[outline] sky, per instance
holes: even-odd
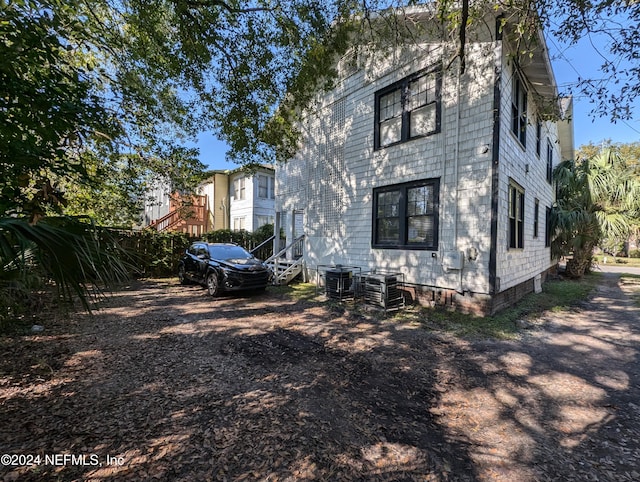
[[[634,111],[636,115],[634,119],[614,124],[606,118],[594,117],[592,113],[593,107],[588,97],[574,93],[573,106],[574,142],[576,148],[590,143],[599,144],[609,139],[614,143],[623,143],[640,142],[640,102],[636,100]],[[585,79],[589,78],[596,79],[601,78],[602,74],[599,70],[601,58],[595,49],[592,43],[599,49],[603,48],[597,39],[584,38],[576,45],[569,46],[561,44],[554,38],[548,36],[547,43],[558,89],[561,94],[567,93],[571,86],[575,86],[579,78]],[[225,154],[228,148],[224,142],[218,140],[210,133],[204,133],[199,138],[197,145],[200,149],[200,160],[211,169],[234,169],[239,166],[225,161]]]
[[[561,44],[551,36],[547,36],[547,44],[556,81],[560,94],[566,93],[571,86],[575,86],[579,78],[586,79],[601,79],[604,75],[599,70],[602,60],[600,52],[604,52],[606,47],[601,40],[595,37],[581,39],[578,44],[569,46]],[[575,93],[573,101],[574,113],[573,119],[574,127],[574,140],[576,148],[589,143],[598,144],[609,139],[614,143],[623,143],[640,142],[640,101],[633,102],[635,118],[627,121],[619,121],[613,125],[607,118],[594,117],[592,113],[593,105],[588,97]]]

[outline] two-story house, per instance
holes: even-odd
[[[303,256],[310,280],[319,266],[350,265],[364,271],[401,273],[407,288],[419,302],[448,304],[475,312],[494,312],[539,287],[556,262],[551,258],[547,216],[556,196],[550,171],[562,159],[574,157],[570,99],[559,98],[544,38],[540,32],[533,55],[520,56],[508,39],[509,23],[503,26],[501,17],[489,12],[482,27],[479,23],[467,37],[464,73],[459,59],[452,61],[459,47],[423,29],[412,41],[382,55],[359,47],[357,55],[349,54],[338,65],[339,76],[333,90],[319,95],[300,126],[303,137],[298,155],[276,169],[276,220],[291,239],[302,231],[305,235]],[[419,8],[398,14],[398,21],[419,25],[424,19]]]
[[[144,214],[144,226],[154,226],[158,231],[170,230],[184,232],[192,236],[199,236],[206,232],[225,229],[253,231],[263,225],[273,223],[275,206],[275,184],[274,169],[269,166],[261,166],[250,173],[242,169],[210,171],[197,188],[194,195],[184,196],[170,190],[169,183],[158,181],[147,195]]]
[[[249,173],[239,169],[229,174],[230,197],[230,229],[253,231],[266,224],[274,223],[275,203],[275,178],[274,169],[268,166],[261,166]]]

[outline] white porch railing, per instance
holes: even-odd
[[[304,261],[303,252],[305,235],[303,234],[297,238],[284,248],[264,261],[272,270],[274,274],[273,284],[279,285],[286,284],[290,282],[301,273],[304,267]],[[287,260],[286,253],[292,253],[292,257]]]

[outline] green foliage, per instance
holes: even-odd
[[[409,8],[416,2],[317,0],[190,1],[186,0],[147,1],[23,0],[1,3],[0,54],[4,64],[0,68],[0,215],[19,213],[34,219],[51,212],[91,214],[99,224],[133,225],[148,182],[159,175],[167,178],[174,191],[192,189],[203,167],[197,159],[197,152],[184,146],[202,129],[211,129],[230,146],[228,157],[243,164],[289,159],[297,147],[299,120],[316,94],[333,84],[336,64],[353,47],[356,55],[417,41],[427,24],[440,39],[456,41],[455,54],[463,60],[465,42],[474,25],[486,22],[486,13],[499,11],[497,2],[439,2],[421,5],[420,23]],[[597,102],[612,106],[612,118],[628,118],[628,107],[639,92],[635,36],[640,14],[638,2],[535,1],[510,2],[502,26],[523,57],[537,47],[537,29],[543,24],[568,42],[600,29],[613,37],[603,70],[617,81],[620,92],[591,92]],[[612,25],[611,15],[624,21]]]
[[[633,221],[637,219],[640,212],[640,180],[615,149],[609,148],[593,158],[575,161],[563,161],[554,169],[554,179],[557,184],[558,197],[552,211],[551,228],[554,234],[552,242],[552,251],[554,255],[567,255],[573,252],[573,258],[567,262],[567,272],[570,276],[581,277],[592,263],[594,247],[598,246],[604,239],[619,242],[628,238],[632,230]]]
[[[35,225],[29,224],[25,219],[2,218],[0,224],[0,324],[25,314],[33,303],[33,299],[53,290],[56,300],[61,304],[79,301],[85,309],[90,309],[90,303],[103,295],[105,289],[109,289],[128,278],[129,270],[127,255],[109,232],[81,220],[68,218],[45,218]]]
[[[169,81],[156,70],[146,72],[144,64],[137,63],[138,46],[129,45],[126,23],[109,3],[97,2],[90,5],[80,1],[61,2],[57,0],[25,1],[0,3],[0,56],[3,60],[0,73],[0,216],[19,215],[34,221],[47,214],[63,213],[84,215],[93,213],[100,224],[134,224],[138,221],[141,197],[149,180],[161,175],[169,180],[175,189],[191,188],[203,167],[197,159],[197,151],[180,146],[179,141],[190,132],[195,135],[192,124],[196,118],[181,99],[175,79]]]
[[[204,240],[208,242],[225,243],[236,243],[250,250],[258,246],[272,235],[274,225],[268,224],[252,233],[246,231],[218,230],[205,233],[199,238],[188,237],[185,233],[169,231],[158,232],[152,229],[147,229],[140,231],[113,231],[122,249],[131,254],[133,263],[137,275],[148,277],[159,277],[176,276],[178,263],[190,244],[197,240]]]
[[[96,96],[85,68],[78,65],[66,40],[81,30],[80,20],[63,8],[56,14],[33,2],[12,2],[2,5],[2,20],[0,24],[0,56],[3,60],[0,70],[0,84],[2,88],[0,99],[0,215],[22,213],[34,218],[44,216],[45,205],[59,210],[65,203],[62,194],[52,183],[51,176],[71,175],[83,179],[89,177],[79,154],[95,130],[103,133],[100,143],[118,134],[117,124]]]
[[[131,254],[133,264],[137,275],[148,277],[158,277],[173,276],[177,271],[178,261],[192,241],[185,233],[169,231],[161,232],[151,229],[147,229],[140,231],[124,231],[118,232],[118,241],[121,247]]]

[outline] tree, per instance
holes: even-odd
[[[177,173],[174,188],[190,188],[201,168],[193,151],[186,155],[185,143],[200,131],[210,130],[230,145],[229,158],[243,164],[288,159],[297,147],[297,123],[314,94],[332,84],[336,63],[353,43],[380,48],[413,41],[418,28],[411,20],[413,1],[279,0],[126,0],[116,3],[105,0],[1,0],[0,52],[7,66],[2,68],[3,93],[0,108],[5,123],[0,124],[0,152],[7,153],[2,162],[2,191],[17,202],[1,210],[34,211],[45,200],[59,209],[64,198],[57,183],[71,171],[88,186],[119,177],[138,191],[123,199],[123,203],[138,203],[147,179],[164,172]],[[603,61],[604,72],[618,81],[607,85],[607,92],[586,78],[581,85],[614,120],[628,118],[640,84],[636,50],[640,12],[639,2],[566,0],[518,0],[513,2],[440,0],[419,5],[440,37],[458,42],[452,58],[460,58],[464,70],[465,44],[474,24],[485,22],[487,12],[503,13],[503,27],[519,56],[526,56],[537,45],[537,30],[542,26],[569,44],[587,35],[608,35],[612,39]],[[57,175],[55,180],[21,157],[25,153],[49,161]]]
[[[44,204],[56,208],[64,203],[61,194],[51,183],[49,175],[70,175],[86,178],[86,168],[79,159],[69,154],[74,148],[81,146],[94,131],[101,131],[106,138],[116,135],[117,126],[109,118],[99,100],[92,92],[91,82],[75,64],[63,41],[66,31],[72,29],[62,19],[43,12],[39,15],[29,15],[17,5],[11,4],[3,7],[0,25],[0,51],[3,61],[0,71],[0,84],[2,88],[0,100],[0,212],[4,215],[26,212],[32,220],[44,214]]]
[[[551,229],[554,234],[552,244],[552,254],[557,255],[566,255],[573,252],[573,257],[567,263],[567,274],[572,277],[581,277],[592,266],[593,250],[604,239],[623,239],[629,236],[632,225],[640,212],[640,180],[634,174],[632,169],[620,156],[616,149],[607,148],[593,158],[563,161],[554,170],[554,179],[557,184],[558,197],[551,216]]]
[[[3,59],[0,76],[0,215],[26,216],[33,223],[46,214],[62,212],[69,201],[61,187],[77,186],[81,189],[101,189],[105,185],[125,187],[114,207],[127,209],[126,203],[139,204],[146,176],[176,174],[171,178],[178,189],[187,178],[192,185],[192,178],[201,170],[196,151],[179,146],[174,139],[189,131],[193,119],[186,116],[187,106],[177,95],[159,87],[160,82],[138,79],[123,60],[115,67],[108,59],[119,59],[118,50],[123,43],[106,30],[104,5],[86,5],[80,2],[39,1],[0,2],[0,54]],[[121,59],[133,61],[133,57],[123,55]]]

